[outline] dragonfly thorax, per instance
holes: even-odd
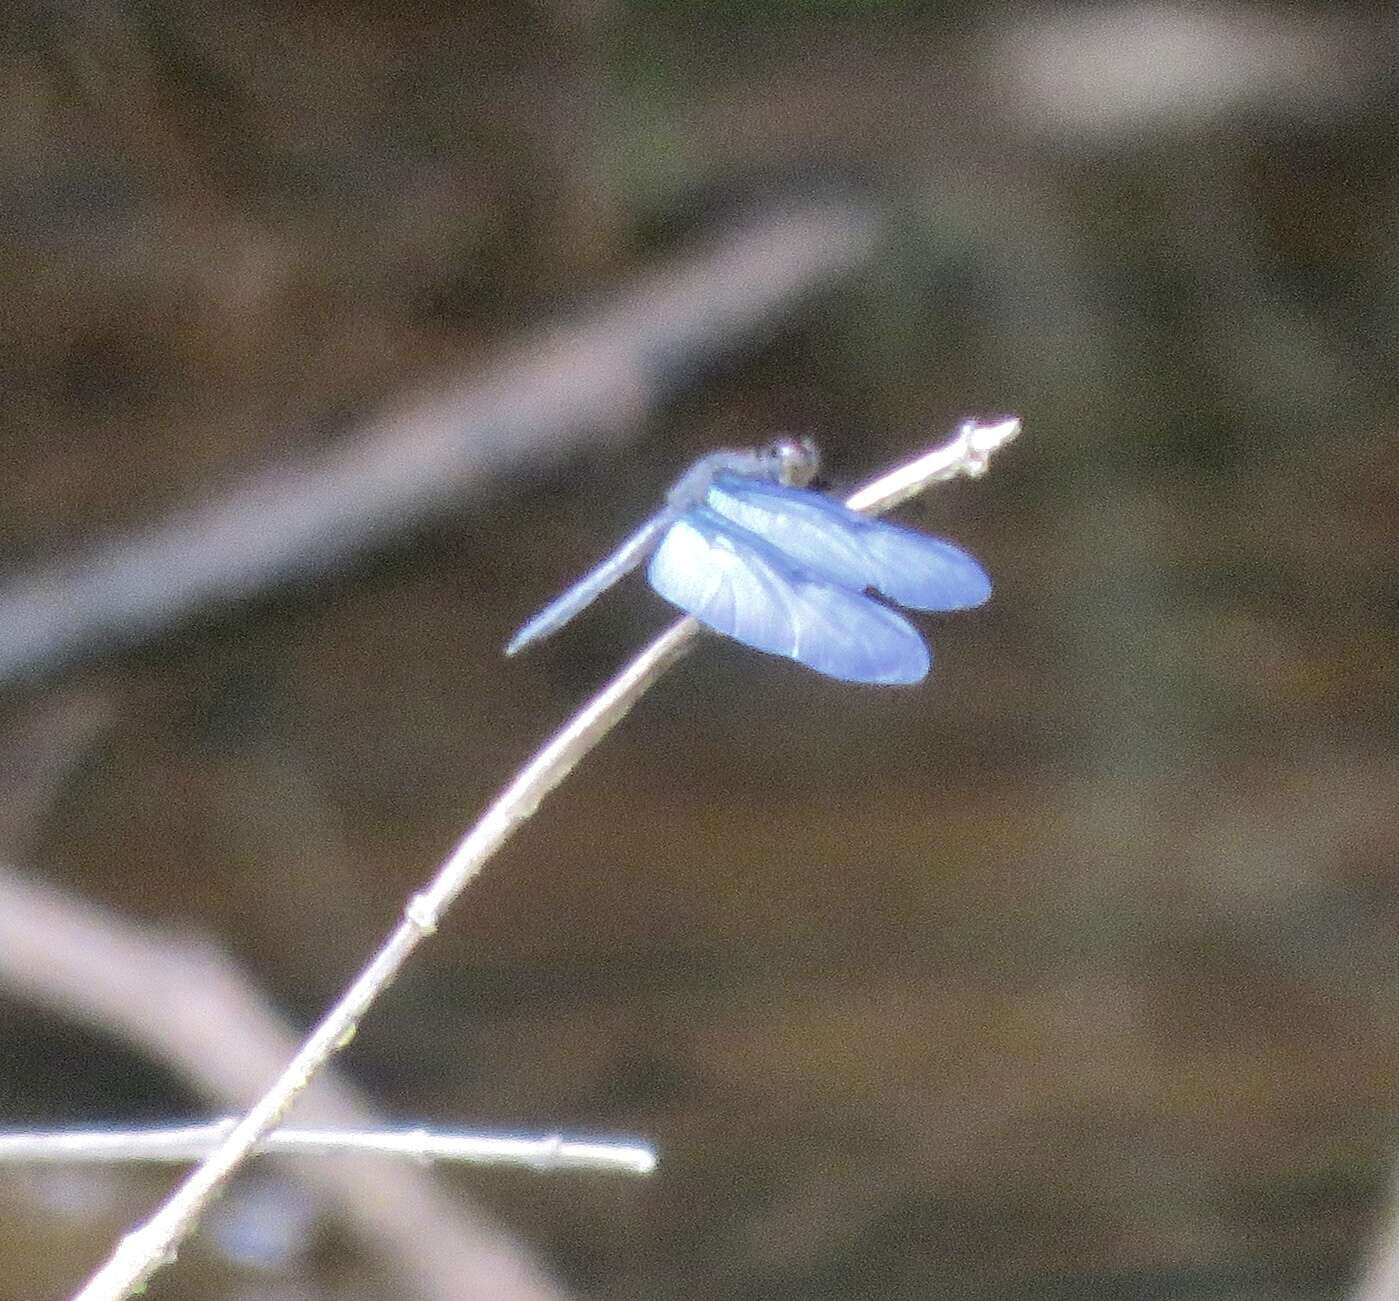
[[[699,459],[672,485],[667,494],[668,505],[673,510],[685,510],[703,501],[716,475],[725,472],[795,488],[804,488],[813,481],[819,467],[819,453],[813,441],[805,437],[784,437],[756,449],[717,451]]]

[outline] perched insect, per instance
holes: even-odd
[[[758,650],[791,658],[827,676],[849,681],[888,684],[917,682],[926,676],[931,664],[930,650],[918,631],[898,613],[865,593],[871,589],[900,606],[927,611],[966,609],[983,603],[990,596],[991,582],[977,560],[947,541],[866,517],[809,488],[820,460],[809,439],[783,439],[756,451],[719,451],[697,461],[667,492],[666,504],[609,557],[527,622],[505,648],[508,655],[557,630],[649,555],[648,578],[653,589],[711,629]]]

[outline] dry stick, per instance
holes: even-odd
[[[378,953],[311,1034],[280,1077],[232,1131],[220,1149],[196,1169],[148,1221],[122,1239],[113,1254],[76,1296],[74,1301],[122,1301],[168,1262],[203,1210],[235,1170],[277,1125],[295,1099],[332,1055],[352,1039],[362,1017],[421,940],[433,933],[447,908],[495,852],[595,745],[620,721],[643,693],[687,650],[700,628],[698,621],[685,616],[664,632],[549,741],[488,809],[444,863],[427,889],[410,899],[401,922]],[[963,475],[978,476],[986,471],[990,456],[1020,432],[1019,420],[1009,419],[990,424],[967,422],[950,442],[870,484],[847,500],[853,508],[875,512],[907,499],[931,483]]]
[[[554,1134],[536,1137],[440,1131],[421,1127],[371,1130],[282,1128],[271,1131],[257,1148],[258,1153],[320,1156],[347,1153],[402,1157],[418,1163],[445,1161],[484,1165],[523,1167],[537,1171],[586,1170],[638,1175],[650,1174],[657,1164],[653,1149],[645,1145],[599,1139],[587,1140]],[[57,1165],[129,1162],[185,1163],[206,1157],[222,1143],[237,1124],[236,1116],[211,1122],[133,1130],[76,1130],[0,1133],[0,1164]]]
[[[880,223],[872,208],[849,200],[776,205],[609,295],[577,318],[536,331],[435,393],[407,399],[368,420],[318,457],[295,458],[134,534],[9,578],[0,588],[0,683],[52,672],[70,660],[114,644],[134,644],[210,606],[244,598],[274,584],[324,572],[427,521],[459,515],[467,502],[486,495],[494,478],[558,457],[564,448],[615,441],[712,359],[734,351],[809,294],[836,283],[869,261],[878,246]]]
[[[258,1098],[299,1045],[299,1038],[240,967],[211,944],[191,936],[134,922],[0,863],[0,986],[62,1015],[119,1036],[170,1067],[223,1108],[243,1110]],[[470,1295],[513,1301],[563,1301],[565,1294],[513,1236],[461,1195],[441,1188],[428,1169],[405,1161],[387,1167],[381,1157],[347,1156],[331,1161],[299,1162],[296,1176],[331,1205],[401,1283],[402,1295],[426,1301],[458,1301]],[[363,1096],[333,1069],[326,1069],[299,1103],[305,1122],[340,1129],[378,1129],[383,1122]]]
[[[122,1037],[170,1067],[222,1107],[241,1110],[254,1102],[300,1041],[244,971],[212,946],[142,925],[0,862],[0,985],[57,1014]],[[455,1301],[472,1294],[519,1301],[563,1301],[563,1292],[545,1277],[530,1253],[459,1195],[444,1190],[423,1164],[358,1155],[297,1165],[295,1176],[333,1209],[415,1301]],[[41,817],[50,809],[71,767],[89,753],[115,711],[115,702],[102,691],[76,688],[46,698],[5,725],[2,744],[12,762],[0,768],[0,844],[18,844],[32,837]],[[303,1119],[342,1130],[371,1130],[379,1118],[334,1069],[326,1069],[299,1103]],[[44,1159],[31,1133],[17,1139],[28,1160]],[[52,1135],[67,1161],[76,1135]],[[6,1141],[0,1136],[0,1161],[5,1159]]]
[[[209,943],[126,918],[0,862],[0,986],[60,1015],[117,1035],[168,1066],[221,1107],[240,1112],[256,1100],[299,1045],[299,1038],[240,965]],[[460,1301],[465,1296],[489,1296],[500,1301],[564,1301],[564,1292],[544,1272],[530,1252],[466,1196],[443,1188],[423,1161],[385,1162],[380,1155],[354,1154],[296,1165],[294,1175],[340,1217],[399,1283],[401,1296],[419,1301]],[[49,698],[5,726],[4,747],[16,761],[0,768],[0,843],[18,843],[32,837],[72,765],[86,755],[114,712],[115,702],[99,691],[78,688]],[[298,1105],[303,1122],[350,1132],[383,1128],[372,1106],[332,1068],[323,1070]]]

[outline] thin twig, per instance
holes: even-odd
[[[297,1048],[298,1038],[236,962],[206,941],[131,921],[0,863],[0,987],[60,1015],[115,1034],[173,1069],[222,1110],[249,1107]],[[522,1301],[563,1301],[564,1294],[516,1240],[457,1190],[447,1195],[426,1167],[348,1155],[333,1161],[299,1162],[293,1169],[384,1261],[384,1267],[400,1280],[403,1295],[430,1301],[457,1301],[474,1295]],[[304,1124],[371,1131],[384,1123],[367,1101],[334,1069],[322,1071],[298,1106]]]
[[[546,744],[463,838],[426,889],[409,900],[401,924],[312,1033],[276,1082],[230,1133],[222,1146],[190,1175],[149,1220],[123,1238],[108,1261],[92,1277],[74,1301],[120,1301],[146,1282],[174,1253],[203,1210],[237,1168],[278,1124],[296,1098],[333,1054],[353,1038],[361,1018],[392,980],[410,953],[435,930],[448,907],[522,822],[532,815],[540,803],[628,712],[640,697],[689,648],[701,625],[687,616],[669,627]],[[893,502],[905,500],[925,486],[960,475],[984,474],[990,454],[1014,438],[1021,428],[1018,420],[1005,420],[992,424],[968,422],[948,444],[879,479],[848,500],[859,509],[876,512]]]
[[[585,1140],[557,1134],[534,1137],[451,1133],[423,1128],[389,1130],[294,1129],[289,1127],[272,1130],[255,1149],[257,1153],[320,1155],[350,1152],[405,1157],[415,1161],[450,1161],[482,1165],[519,1166],[541,1171],[580,1169],[646,1175],[656,1168],[655,1151],[646,1145],[598,1139]],[[184,1126],[131,1130],[77,1130],[0,1133],[0,1164],[54,1165],[130,1162],[183,1163],[204,1158],[221,1144],[237,1124],[237,1117]]]
[[[944,482],[957,477],[980,477],[987,472],[991,456],[1019,435],[1022,425],[1018,418],[1007,418],[993,422],[967,421],[950,442],[881,476],[847,498],[845,504],[852,509],[871,514],[885,513],[937,482]]]

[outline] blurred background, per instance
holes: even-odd
[[[1399,602],[1395,363],[1399,331],[1399,18],[1380,5],[915,5],[866,0],[539,0],[538,4],[183,4],[157,0],[25,0],[4,13],[0,183],[0,864],[0,1127],[143,1123],[226,1112],[271,1078],[284,1036],[317,1018],[476,814],[547,737],[672,615],[638,578],[518,660],[499,654],[511,631],[643,518],[695,455],[799,430],[819,439],[833,483],[850,486],[941,441],[966,414],[1019,413],[1027,430],[982,480],[937,487],[898,515],[972,549],[998,584],[984,610],[925,621],[938,665],[918,689],[856,689],[712,638],[670,673],[487,870],[362,1028],[340,1071],[391,1122],[644,1137],[662,1156],[653,1177],[387,1169],[355,1184],[316,1162],[255,1163],[150,1291],[152,1298],[496,1297],[1314,1301],[1399,1296],[1387,1216],[1399,1104]],[[9,1168],[0,1172],[0,1298],[65,1296],[176,1177],[169,1170]]]

